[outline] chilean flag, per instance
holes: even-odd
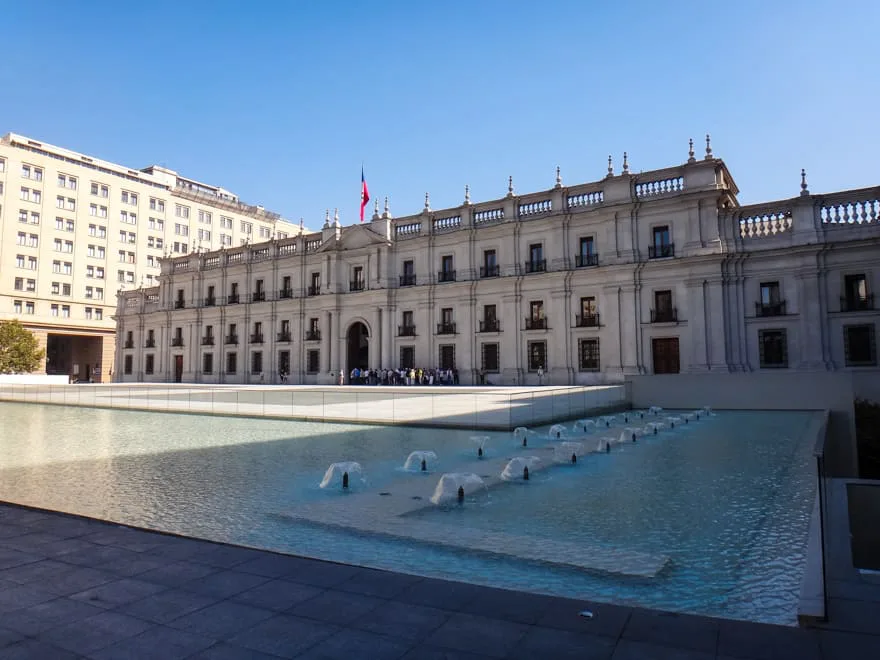
[[[364,210],[366,206],[370,200],[367,184],[365,180],[363,168],[362,166],[362,175],[361,196],[360,217],[360,221],[363,222],[364,218]]]

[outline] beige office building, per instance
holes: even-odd
[[[117,291],[158,284],[159,258],[286,238],[300,230],[260,206],[247,205],[226,189],[200,183],[163,167],[129,168],[12,133],[0,138],[0,320],[18,319],[36,334],[46,351],[45,372],[52,374],[68,374],[80,380],[109,380],[115,349],[115,325],[114,318]]]

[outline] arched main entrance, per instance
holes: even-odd
[[[355,322],[349,328],[347,334],[347,370],[349,374],[356,367],[361,370],[369,368],[369,335],[368,330],[364,323],[360,322]]]

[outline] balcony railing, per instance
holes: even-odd
[[[532,260],[525,262],[525,273],[529,274],[534,273],[546,272],[546,259],[539,260]]]
[[[237,304],[240,302],[240,298],[239,294],[229,294],[227,297],[227,304]]]
[[[755,302],[756,316],[759,317],[769,317],[782,316],[786,315],[786,300],[767,303],[761,302]]]
[[[265,295],[265,291],[258,291],[251,294],[251,302],[261,302],[265,301],[266,297]]]
[[[581,267],[598,266],[598,253],[591,253],[589,254],[579,254],[575,256],[575,266],[579,268]]]
[[[674,243],[669,243],[667,244],[657,244],[649,246],[648,251],[650,259],[665,258],[674,257],[675,255]]]
[[[201,345],[206,346],[214,346],[215,340],[214,336],[204,336],[201,341]]]
[[[174,308],[177,309],[181,309],[185,308],[185,301],[179,299],[174,302]]]
[[[660,308],[656,309],[652,309],[650,315],[651,323],[657,323],[678,322],[677,312],[677,308]]]
[[[286,289],[279,289],[279,299],[289,299],[293,297],[293,290],[290,288]]]
[[[278,332],[277,335],[277,342],[282,343],[288,343],[292,341],[290,332]]]
[[[525,322],[525,329],[528,330],[547,329],[547,322],[546,318],[538,318],[526,317]]]
[[[500,277],[500,269],[498,265],[490,265],[488,266],[482,266],[480,269],[480,278],[485,278]]]
[[[210,307],[216,305],[216,298],[212,296],[210,297],[206,297],[204,300],[204,306]]]
[[[124,348],[127,349],[133,349],[134,347],[134,341],[132,340],[126,340],[124,344]]]
[[[350,291],[354,292],[357,291],[363,291],[365,288],[365,282],[362,280],[350,280]]]
[[[307,295],[311,297],[312,296],[316,296],[320,294],[320,289],[321,289],[320,285],[310,285],[307,289]]]
[[[490,319],[492,320],[479,321],[479,332],[500,332],[500,322],[496,319]]]
[[[238,343],[238,336],[234,334],[230,334],[232,335],[227,335],[225,338],[225,344],[230,345],[237,345]]]
[[[183,341],[183,337],[173,337],[171,341],[171,346],[174,347],[181,347],[184,345]]]
[[[437,323],[437,335],[449,335],[456,334],[456,323]]]
[[[874,309],[874,294],[869,294],[865,296],[848,296],[840,298],[840,308],[842,312],[869,311]]]
[[[320,341],[321,337],[321,330],[313,329],[311,330],[307,330],[305,336],[306,341]]]
[[[407,336],[416,336],[416,325],[398,325],[398,336],[402,337]]]
[[[261,344],[265,341],[262,333],[252,333],[250,336],[250,343]]]
[[[416,274],[405,274],[399,276],[399,286],[416,286]]]
[[[438,271],[437,276],[437,280],[439,283],[452,282],[456,281],[456,270],[444,270],[442,271]]]
[[[145,342],[145,348],[155,348],[156,344],[155,339],[147,339]]]
[[[576,315],[575,323],[576,327],[599,327],[600,323],[600,317],[598,313],[590,313],[588,314],[584,314]]]

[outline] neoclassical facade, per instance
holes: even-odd
[[[802,176],[800,195],[749,207],[737,203],[738,189],[723,161],[713,156],[707,142],[706,155],[673,167],[634,174],[626,167],[596,182],[564,186],[558,172],[554,188],[519,196],[511,184],[505,198],[472,204],[468,195],[458,208],[432,210],[427,197],[422,213],[397,219],[377,208],[370,222],[344,227],[327,215],[323,231],[162,260],[159,286],[119,293],[114,380],[128,382],[276,383],[285,372],[290,383],[330,384],[354,368],[456,368],[462,383],[523,384],[583,384],[618,381],[631,374],[777,369],[873,371],[877,369],[875,288],[880,268],[880,187],[813,195]]]

